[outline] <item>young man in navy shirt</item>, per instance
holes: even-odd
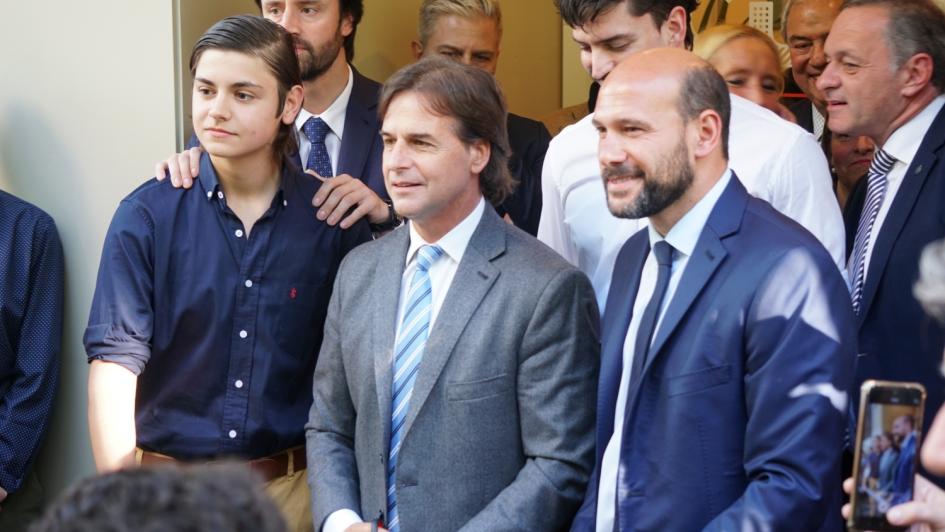
[[[311,401],[311,382],[333,280],[341,260],[348,251],[371,236],[366,221],[344,230],[317,220],[311,202],[317,184],[288,160],[295,143],[292,125],[304,98],[291,35],[275,24],[259,17],[239,16],[221,20],[196,43],[192,56],[194,129],[204,149],[198,182],[189,191],[175,190],[169,182],[148,181],[121,202],[106,237],[85,343],[90,364],[89,413],[93,452],[99,471],[173,461],[207,461],[233,456],[246,460],[268,483],[268,489],[295,530],[312,530],[305,470],[303,427]]]

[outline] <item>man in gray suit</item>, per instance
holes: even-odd
[[[383,522],[391,532],[471,530],[566,530],[579,505],[593,465],[595,398],[599,351],[598,316],[593,290],[587,278],[542,244],[500,219],[486,200],[497,203],[510,191],[505,104],[494,79],[484,71],[433,57],[399,70],[385,85],[381,99],[384,180],[397,212],[410,222],[386,237],[356,248],[344,259],[336,279],[314,381],[314,401],[306,430],[315,527],[326,532],[367,530]]]

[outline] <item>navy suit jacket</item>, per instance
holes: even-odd
[[[924,421],[930,424],[945,399],[945,381],[939,372],[945,340],[945,329],[935,320],[927,316],[913,295],[912,288],[918,277],[918,264],[921,252],[927,244],[945,237],[945,107],[933,121],[906,173],[877,236],[863,290],[860,314],[857,318],[859,349],[856,377],[856,392],[865,379],[920,382],[926,387],[927,395]],[[848,235],[855,235],[866,191],[865,178],[849,201],[858,207],[846,217]],[[945,486],[945,478],[933,478],[940,485]]]
[[[854,370],[854,322],[847,287],[829,254],[811,234],[761,200],[751,197],[734,176],[712,211],[654,337],[649,356],[640,375],[630,380],[621,449],[617,491],[616,530],[745,530],[837,530],[841,529],[839,484],[846,406],[831,402],[849,390]],[[614,430],[614,416],[623,362],[623,347],[642,270],[649,248],[648,233],[643,229],[628,240],[618,256],[602,326],[602,356],[598,400],[597,461],[586,499],[572,527],[576,531],[595,531],[601,458]]]
[[[541,176],[544,160],[551,138],[547,128],[540,122],[508,112],[507,127],[509,143],[512,152],[509,162],[510,171],[518,183],[512,194],[499,206],[495,206],[500,215],[508,214],[515,225],[533,236],[537,234],[542,205]]]
[[[338,174],[348,174],[363,181],[382,198],[388,199],[382,172],[383,145],[379,134],[380,124],[377,108],[381,84],[362,76],[352,65],[353,86],[346,112],[344,130],[337,168]]]

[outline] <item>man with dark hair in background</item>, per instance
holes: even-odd
[[[389,235],[359,247],[346,258],[336,279],[314,381],[314,401],[306,430],[315,528],[324,532],[370,530],[380,516],[391,532],[449,531],[560,530],[568,525],[579,505],[593,462],[593,418],[599,350],[598,315],[591,286],[585,276],[529,235],[502,220],[491,206],[510,192],[505,103],[493,77],[481,70],[438,58],[428,58],[402,69],[386,82],[381,101],[385,180],[398,213],[410,221]]]
[[[365,216],[375,231],[387,231],[399,223],[387,197],[381,172],[382,148],[378,134],[377,103],[380,85],[360,74],[350,63],[354,57],[354,43],[357,27],[363,16],[363,0],[255,0],[264,17],[284,27],[294,37],[305,93],[303,108],[296,119],[298,161],[305,170],[318,175],[322,183],[313,199],[319,219],[346,229]],[[199,148],[193,148],[156,165],[155,174],[160,181],[168,171],[174,186],[190,188],[199,172]]]
[[[599,133],[599,159],[609,211],[618,218],[649,218],[649,227],[633,235],[620,249],[602,325],[602,352],[597,425],[597,462],[586,497],[572,531],[589,532],[680,530],[839,530],[840,470],[846,403],[854,365],[853,326],[845,281],[816,238],[763,201],[751,197],[727,163],[730,99],[725,81],[708,63],[681,49],[643,51],[620,63],[603,83],[593,121]]]
[[[498,0],[424,0],[421,4],[418,27],[418,39],[411,44],[414,56],[418,59],[436,54],[472,66],[480,68],[494,76],[497,68],[502,34],[502,16]],[[511,195],[501,204],[495,206],[500,215],[508,214],[514,224],[534,236],[537,232],[541,209],[541,171],[550,136],[543,123],[509,112],[507,126],[511,154],[510,170],[517,183]]]
[[[845,262],[842,216],[832,192],[827,160],[816,141],[799,127],[736,95],[731,95],[731,165],[750,193],[767,201],[778,210],[808,229],[828,250],[839,270],[843,270]],[[542,177],[543,203],[538,237],[587,274],[594,285],[601,308],[606,300],[615,258],[624,241],[646,223],[638,220],[618,219],[607,212],[605,193],[599,183],[600,169],[597,163],[596,143],[598,134],[589,116],[564,130],[552,140],[547,153]],[[564,21],[572,28],[572,38],[579,44],[581,63],[596,81],[602,81],[619,62],[643,50],[661,47],[689,48],[692,41],[690,17],[698,2],[694,0],[555,0]]]
[[[44,491],[32,467],[49,424],[59,376],[63,307],[64,261],[58,233],[53,219],[38,208],[4,191],[0,191],[0,530],[7,532],[21,532],[40,514]]]
[[[846,0],[826,40],[827,65],[817,82],[827,104],[829,129],[835,133],[872,138],[878,148],[867,176],[853,192],[848,203],[847,235],[852,253],[847,264],[853,305],[857,318],[859,355],[854,393],[866,379],[920,382],[926,387],[927,395],[924,419],[930,419],[945,401],[945,382],[938,370],[945,341],[945,327],[926,316],[911,290],[918,274],[919,256],[926,245],[945,236],[945,73],[945,14],[929,0]],[[930,477],[935,482],[945,486],[945,477]]]

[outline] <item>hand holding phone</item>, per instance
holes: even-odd
[[[905,527],[893,525],[886,519],[886,514],[892,507],[912,500],[925,397],[925,391],[921,384],[878,381],[869,380],[862,385],[855,451],[852,493],[852,510],[847,524],[853,529],[884,531],[905,530]]]

